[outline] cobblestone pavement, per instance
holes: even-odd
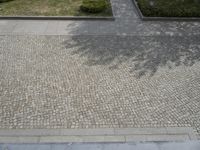
[[[8,36],[0,36],[0,129],[43,128],[104,128],[117,127],[121,128],[130,127],[168,127],[191,126],[200,133],[200,51],[200,36],[94,36],[90,35],[68,36]]]
[[[191,126],[200,134],[200,39],[200,22],[170,22],[152,21],[144,22],[139,19],[130,0],[111,0],[115,21],[44,21],[0,20],[0,129],[39,129],[68,128],[66,129],[87,128],[95,128],[158,127],[178,127]]]

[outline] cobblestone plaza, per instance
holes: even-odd
[[[55,134],[62,137],[53,137],[48,141],[75,141],[80,141],[80,136],[86,136],[91,141],[113,141],[132,141],[144,139],[148,141],[153,139],[164,140],[190,139],[195,139],[191,131],[192,129],[199,139],[200,131],[200,22],[190,21],[141,21],[131,0],[110,0],[115,20],[81,20],[77,21],[71,20],[0,20],[0,141],[11,142],[11,137],[17,137],[12,141],[33,142],[45,142],[48,135],[55,136]],[[35,138],[30,137],[31,135],[44,136]],[[110,136],[94,137],[98,134]],[[62,135],[68,136],[64,140]],[[27,135],[21,138],[16,136]],[[71,135],[79,135],[77,138]]]
[[[145,37],[123,36],[96,36],[92,35],[72,36],[36,36],[32,35],[26,36],[0,36],[0,129],[55,129],[59,128],[63,129],[90,128],[113,128],[142,127],[193,127],[196,131],[200,132],[200,60],[200,36],[186,37],[164,37],[160,36],[154,37],[149,36]]]

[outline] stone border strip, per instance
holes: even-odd
[[[90,20],[88,21],[95,20],[102,20],[106,21],[106,20],[110,21],[111,20],[115,20],[114,16],[108,17],[101,17],[85,16],[0,16],[0,19],[5,20]]]
[[[145,21],[200,21],[200,17],[148,17],[144,16],[139,7],[136,1],[137,0],[132,0],[133,3],[140,18]]]
[[[197,140],[197,137],[194,131],[191,127],[172,127],[168,128],[108,128],[102,129],[104,128],[98,129],[9,129],[0,129],[0,143],[58,143],[81,142],[130,142],[153,141],[180,141]]]

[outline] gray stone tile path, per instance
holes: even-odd
[[[154,142],[140,143],[94,143],[93,144],[89,143],[76,143],[56,144],[36,144],[38,145],[32,144],[0,144],[0,150],[25,150],[23,149],[30,150],[109,150],[113,149],[118,150],[199,150],[200,148],[200,143],[196,141],[194,142],[176,142],[178,143],[172,142],[166,142],[158,143]]]
[[[0,129],[75,129],[80,128],[84,129],[93,128],[130,128],[134,127],[138,128],[153,127],[191,127],[200,134],[200,39],[200,22],[144,22],[139,19],[134,10],[131,0],[111,0],[116,21],[28,21],[0,20],[0,120]]]
[[[82,129],[29,129],[0,129],[0,143],[12,143],[17,144],[33,143],[37,144],[42,143],[58,143],[79,142],[83,142],[85,143],[90,142],[92,143],[97,142],[101,142],[107,143],[111,142],[116,143],[125,142],[158,141],[156,142],[173,141],[179,142],[182,141],[192,141],[197,140],[197,136],[192,127],[165,127],[163,128],[159,127],[154,128],[98,128],[90,129],[92,128],[86,129],[82,128]]]

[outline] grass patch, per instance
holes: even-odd
[[[200,17],[200,0],[136,0],[140,9],[144,16],[151,17]]]
[[[101,12],[95,13],[91,13],[82,11],[80,8],[80,7],[82,4],[82,0],[10,0],[6,2],[0,2],[0,16],[112,16],[112,12],[111,7],[109,0],[106,0],[107,3],[106,4],[107,6],[105,10]]]

